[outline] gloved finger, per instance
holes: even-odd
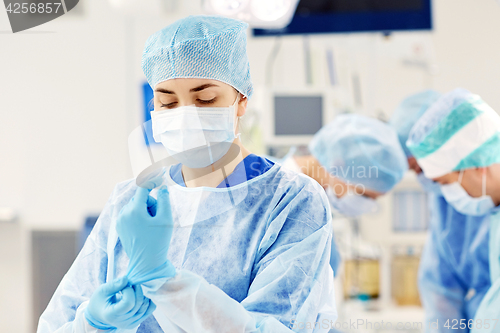
[[[146,312],[152,302],[149,298],[145,297],[143,297],[143,299],[142,304],[140,308],[135,315],[135,316],[139,318],[143,316]]]
[[[125,288],[128,284],[129,282],[127,276],[123,276],[123,277],[113,280],[103,285],[101,291],[102,291],[104,295],[109,297],[114,295]]]
[[[132,329],[135,327],[140,325],[141,319],[147,310],[150,304],[150,300],[144,297],[138,302],[140,305],[140,309],[134,313],[130,312],[124,315],[121,315],[116,318],[115,323],[116,326],[123,329]]]
[[[149,194],[151,190],[140,187],[138,187],[135,194],[133,198],[135,204],[139,204],[139,205],[143,204],[146,205],[148,200]]]
[[[135,304],[135,292],[133,288],[132,287],[128,287],[122,290],[122,296],[121,300],[111,305],[112,310],[116,315],[125,314],[127,313],[134,308]]]
[[[149,299],[144,297],[144,301],[139,312],[135,315],[134,316],[127,319],[127,320],[121,323],[126,326],[127,326],[127,328],[131,329],[138,326],[145,320],[156,310],[156,305]]]
[[[141,286],[139,285],[135,285],[131,287],[134,289],[135,297],[135,304],[134,308],[130,311],[129,310],[128,314],[133,315],[138,312],[142,305],[144,297]]]
[[[146,303],[148,306],[146,310],[139,319],[139,323],[143,321],[149,317],[156,309],[156,306],[152,300],[148,299],[150,301]]]
[[[157,215],[158,217],[162,222],[167,221],[172,222],[171,209],[169,195],[169,193],[167,187],[163,187],[158,191],[157,200]]]
[[[157,212],[157,200],[151,196],[150,195],[148,196],[147,205],[148,211],[150,215],[151,216],[155,216]]]

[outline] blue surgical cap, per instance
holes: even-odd
[[[407,146],[415,157],[427,178],[434,179],[451,172],[478,167],[486,167],[493,164],[500,163],[500,116],[478,96],[464,89],[456,89],[444,95],[430,107],[427,111],[417,122],[412,129],[407,142]]]
[[[158,83],[175,78],[198,78],[218,80],[232,86],[246,97],[250,97],[253,89],[250,74],[249,63],[246,52],[246,31],[248,24],[237,20],[216,16],[191,16],[181,19],[150,36],[146,43],[142,58],[142,69],[153,90]]]
[[[433,90],[427,90],[408,97],[404,100],[402,102],[394,112],[389,122],[389,124],[395,128],[401,145],[407,157],[413,156],[406,145],[406,142],[413,126],[418,120],[433,103],[441,97],[440,93]]]
[[[408,168],[407,160],[394,129],[381,121],[376,119],[354,114],[338,115],[333,122],[323,127],[314,137],[309,146],[310,152],[329,173],[347,183],[354,185],[363,185],[368,189],[383,193],[389,191],[401,180]]]

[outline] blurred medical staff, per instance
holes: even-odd
[[[297,172],[301,172],[316,180],[325,190],[334,213],[350,217],[356,217],[368,213],[376,212],[379,207],[376,199],[390,190],[400,181],[407,170],[408,166],[404,153],[399,144],[395,131],[388,125],[376,119],[354,114],[338,115],[335,120],[318,131],[309,145],[310,155],[302,156],[294,156],[294,149],[283,159],[283,166]],[[330,261],[331,268],[336,272],[341,259],[335,243],[333,240]]]
[[[388,125],[377,119],[355,114],[344,114],[336,117],[334,121],[322,128],[314,137],[309,146],[310,155],[302,156],[295,156],[291,154],[284,159],[283,166],[305,174],[316,180],[325,189],[331,205],[337,213],[350,217],[360,216],[366,213],[372,213],[377,211],[379,206],[376,199],[389,191],[401,180],[408,168],[405,154],[400,146],[395,131]]]
[[[490,285],[489,275],[488,252],[489,222],[488,215],[481,215],[461,213],[446,201],[441,192],[440,185],[425,176],[415,158],[406,145],[411,130],[415,123],[420,119],[430,106],[440,98],[441,94],[432,90],[427,90],[406,98],[395,111],[390,121],[397,131],[402,146],[408,158],[409,165],[417,174],[417,178],[423,188],[428,194],[430,214],[429,235],[421,258],[419,270],[419,287],[420,295],[426,314],[426,322],[439,322],[439,327],[427,327],[427,331],[456,331],[468,332],[469,328],[460,328],[458,324],[452,330],[453,320],[473,319],[479,305]],[[448,320],[450,329],[444,326]]]
[[[482,247],[486,242],[483,234],[487,232],[487,226],[482,223],[478,226],[465,226],[480,229],[475,233],[466,229],[464,233],[456,233],[457,244],[471,244],[463,251],[455,251],[462,248],[443,242],[436,245],[449,256],[447,264],[462,274],[450,274],[434,265],[436,272],[424,275],[423,280],[442,282],[436,286],[433,282],[421,287],[430,291],[443,291],[439,286],[449,286],[443,294],[436,293],[435,298],[429,300],[435,309],[446,316],[447,321],[438,320],[438,330],[485,332],[500,331],[498,320],[500,316],[500,212],[500,133],[500,116],[479,97],[463,89],[456,89],[437,100],[417,122],[411,131],[406,144],[427,178],[439,183],[441,193],[446,201],[456,210],[464,215],[482,217],[490,226],[489,253],[489,276],[492,285],[484,297],[481,295],[488,284],[485,279],[488,275],[485,262],[478,265],[477,260],[485,261]],[[445,236],[465,227],[451,220],[446,223],[450,226]],[[481,298],[479,309],[474,310]],[[461,304],[458,310],[454,305]],[[476,235],[477,239],[469,240]]]
[[[379,207],[376,199],[390,190],[400,181],[407,170],[408,166],[405,155],[399,144],[396,133],[391,127],[379,120],[361,115],[352,114],[338,115],[335,120],[318,131],[309,145],[310,155],[302,156],[293,156],[294,149],[283,159],[283,166],[297,172],[301,172],[316,180],[325,190],[334,213],[350,217],[356,217],[368,213],[376,212]],[[341,260],[335,242],[332,242],[332,252],[330,258],[331,266],[335,273]]]

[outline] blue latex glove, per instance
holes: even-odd
[[[157,201],[149,195],[150,190],[142,188],[138,188],[134,196],[127,205],[124,206],[119,215],[117,220],[116,229],[123,247],[130,260],[127,275],[131,284],[142,284],[160,278],[175,276],[175,269],[167,258],[167,254],[173,229],[173,222],[170,205],[169,194],[166,187],[161,187],[158,192]]]
[[[85,311],[85,316],[90,325],[96,328],[103,330],[115,329],[119,328],[124,329],[131,329],[139,326],[156,308],[155,304],[148,298],[144,297],[141,286],[128,286],[129,281],[126,276],[101,285],[93,294]]]

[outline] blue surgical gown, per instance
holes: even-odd
[[[470,332],[477,333],[500,333],[500,207],[497,207],[488,217],[491,229],[490,236],[489,252],[490,268],[490,280],[492,285],[486,294],[481,303],[474,319],[473,328]]]
[[[341,262],[341,257],[336,244],[335,235],[332,240],[331,253],[330,260],[330,264],[335,275],[337,274],[338,268]],[[289,169],[299,172],[300,169],[293,160],[293,156],[296,151],[296,147],[292,147],[286,155],[281,159],[274,159],[279,163],[286,166],[292,160],[291,164],[295,167]],[[272,159],[274,157],[269,157]]]
[[[168,256],[177,270],[176,276],[170,279],[155,281],[143,286],[144,292],[157,306],[155,313],[140,325],[136,332],[327,332],[337,318],[333,290],[333,273],[329,265],[332,235],[331,214],[327,199],[322,188],[309,177],[283,169],[277,164],[271,166],[266,172],[242,183],[238,181],[227,188],[187,188],[176,183],[168,169],[163,176],[169,189],[175,228],[173,234]],[[38,332],[96,332],[85,320],[84,311],[92,294],[100,284],[126,274],[128,259],[116,234],[115,225],[119,212],[135,193],[137,187],[132,179],[117,185],[84,247],[58,287],[47,308],[40,318]]]
[[[431,216],[429,236],[422,255],[419,271],[419,286],[421,299],[426,313],[426,324],[438,322],[438,332],[468,332],[469,328],[460,327],[460,320],[464,319],[462,323],[474,317],[480,303],[490,286],[489,271],[488,249],[490,222],[488,216],[467,216],[458,212],[441,196],[434,194],[429,194]],[[436,331],[433,326],[425,328],[427,332]]]

